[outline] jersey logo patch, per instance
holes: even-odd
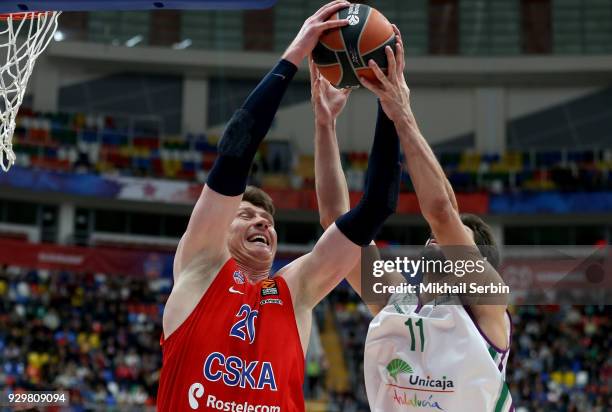
[[[198,399],[203,397],[205,392],[204,387],[201,383],[195,381],[190,387],[188,393],[188,401],[191,408],[195,410],[199,408],[199,404]]]
[[[273,304],[283,305],[283,301],[281,299],[277,299],[273,298],[271,299],[264,299],[260,301],[260,305]]]
[[[386,368],[392,378],[397,382],[397,375],[401,373],[413,373],[412,367],[406,362],[400,359],[393,359],[387,366]]]
[[[239,294],[244,295],[244,293],[238,290],[234,289],[234,288],[232,285],[229,289],[229,292],[235,294]]]
[[[234,271],[233,276],[234,281],[238,284],[243,284],[245,283],[245,279],[243,274],[239,270],[235,270],[237,271]]]
[[[272,279],[267,279],[262,282],[261,296],[264,297],[276,295],[278,295],[278,290],[276,282],[276,280]]]

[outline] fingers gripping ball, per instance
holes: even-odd
[[[394,50],[396,41],[394,30],[389,21],[377,10],[369,6],[361,4],[353,4],[332,15],[329,19],[347,19],[349,24],[343,27],[329,30],[320,37],[319,42],[313,51],[313,59],[321,74],[335,86],[339,88],[356,87],[361,86],[358,78],[362,76],[373,81],[377,81],[375,74],[368,66],[368,60],[373,59],[386,73],[387,61],[384,48],[389,44]]]

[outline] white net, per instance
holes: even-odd
[[[48,45],[57,29],[59,12],[51,11],[47,12],[34,12],[0,16],[0,60],[0,107],[0,166],[6,172],[15,163],[15,155],[12,148],[12,140],[16,124],[16,117],[23,100],[28,81],[32,73],[36,60]]]

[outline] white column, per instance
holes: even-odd
[[[476,149],[481,152],[487,153],[504,152],[506,147],[506,98],[504,88],[497,87],[476,88]]]
[[[36,111],[56,113],[58,111],[60,82],[60,68],[47,59],[42,55],[36,63],[28,87],[33,95],[33,110]]]
[[[205,132],[208,125],[208,97],[209,83],[207,79],[203,78],[197,78],[185,76],[183,82],[182,118],[182,133],[201,133]]]
[[[59,206],[58,227],[58,239],[57,239],[60,244],[65,244],[69,242],[72,238],[74,234],[75,218],[75,208],[74,204],[70,203],[63,203]]]

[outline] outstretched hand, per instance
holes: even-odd
[[[337,89],[326,79],[322,76],[311,58],[309,58],[310,79],[311,87],[311,100],[315,116],[315,122],[320,126],[332,125],[342,111],[345,106],[352,89]]]
[[[374,82],[362,77],[360,79],[362,84],[379,98],[384,111],[395,124],[402,120],[414,120],[410,106],[410,91],[406,83],[404,75],[405,64],[403,42],[398,28],[393,24],[393,28],[396,34],[396,49],[395,54],[390,46],[386,46],[385,51],[388,62],[387,76],[383,72],[374,60],[369,60],[368,65],[376,76],[379,82]]]
[[[283,58],[298,66],[305,57],[311,54],[317,43],[322,33],[327,30],[347,25],[348,21],[345,19],[332,20],[328,21],[326,20],[338,11],[349,6],[350,2],[343,0],[335,0],[323,6],[305,21],[297,35],[283,55]]]

